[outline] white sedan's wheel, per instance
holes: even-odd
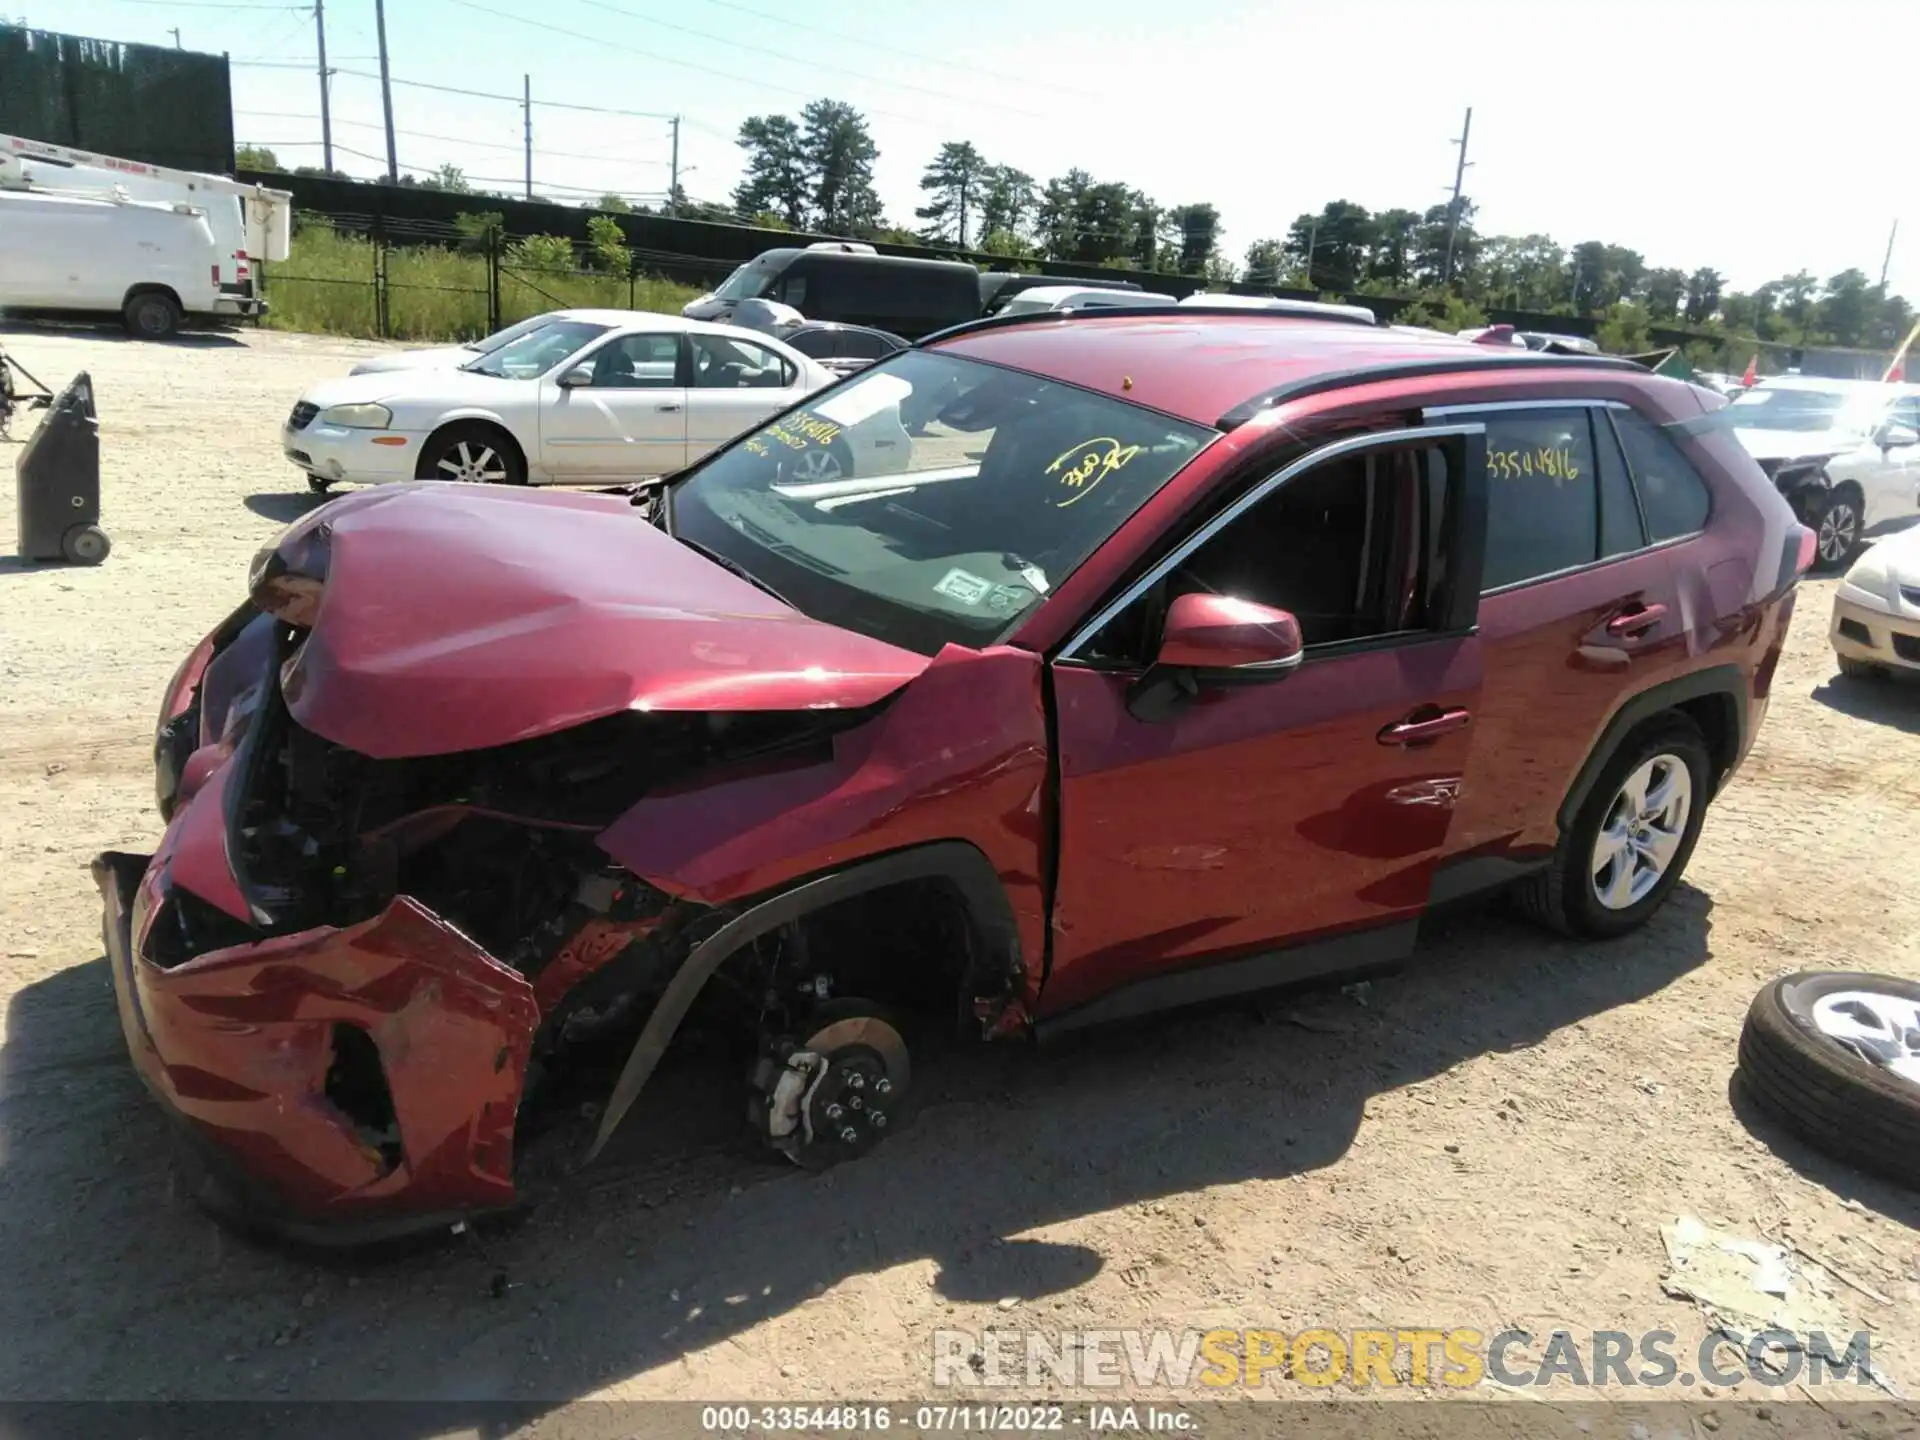
[[[507,472],[498,452],[491,446],[479,442],[461,441],[440,457],[436,466],[445,479],[466,483],[500,483],[505,481]]]
[[[489,425],[469,424],[451,427],[431,439],[423,452],[416,474],[419,479],[457,483],[519,485],[525,483],[525,473],[518,453],[501,432]]]

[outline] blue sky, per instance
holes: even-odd
[[[394,77],[514,96],[530,72],[535,99],[682,116],[682,184],[695,197],[724,199],[739,176],[739,120],[830,95],[866,110],[881,153],[876,176],[891,217],[910,224],[921,167],[943,139],[970,139],[989,157],[1045,178],[1073,166],[1139,187],[1164,203],[1217,203],[1231,254],[1332,198],[1419,208],[1445,198],[1463,108],[1475,107],[1468,184],[1486,230],[1628,244],[1657,265],[1718,265],[1741,289],[1803,265],[1822,277],[1855,265],[1877,279],[1892,222],[1905,214],[1889,282],[1920,301],[1920,117],[1912,78],[1920,46],[1920,5],[1910,0],[1583,0],[965,0],[540,0],[387,0]],[[236,132],[293,160],[318,161],[318,82],[311,10],[251,0],[0,0],[0,13],[35,25],[121,40],[184,45],[235,57]],[[665,121],[535,107],[535,186],[643,194],[665,190],[670,146]],[[519,104],[395,86],[401,165],[423,171],[448,160],[505,188],[521,176]],[[377,83],[345,73],[333,81],[336,163],[353,174],[377,174],[383,146]],[[329,61],[340,71],[375,71],[373,0],[328,0]]]

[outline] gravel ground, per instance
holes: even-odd
[[[953,1060],[915,1126],[863,1163],[813,1178],[742,1156],[718,1097],[695,1091],[672,1138],[507,1232],[377,1264],[319,1266],[231,1238],[179,1192],[161,1123],[122,1053],[86,864],[100,848],[149,849],[157,838],[148,747],[159,690],[178,659],[236,600],[250,554],[313,501],[278,451],[277,425],[299,389],[376,347],[320,337],[258,333],[148,346],[99,332],[8,330],[0,340],[55,384],[84,367],[98,383],[111,559],[100,569],[30,568],[13,559],[12,513],[0,517],[0,979],[7,1014],[0,1091],[0,1397],[504,1397],[547,1404],[588,1396],[803,1399],[928,1393],[933,1331],[992,1326],[1455,1326],[1676,1331],[1689,1347],[1707,1328],[1692,1303],[1664,1294],[1661,1225],[1686,1212],[1746,1234],[1782,1234],[1847,1273],[1836,1300],[1855,1326],[1871,1329],[1877,1370],[1903,1389],[1920,1389],[1920,1203],[1797,1146],[1733,1103],[1728,1086],[1742,1014],[1760,983],[1799,966],[1857,965],[1919,978],[1920,688],[1838,682],[1823,636],[1831,582],[1809,584],[1753,758],[1710,815],[1685,887],[1638,937],[1603,947],[1551,939],[1491,906],[1433,922],[1415,967],[1357,998],[1339,995],[1173,1017],[1046,1054],[995,1050]]]

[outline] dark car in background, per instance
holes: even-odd
[[[881,329],[829,321],[808,321],[798,326],[781,332],[778,337],[792,348],[816,360],[836,374],[844,375],[909,347],[909,342],[900,336]]]
[[[685,305],[683,314],[692,319],[727,321],[742,300],[765,299],[792,307],[810,319],[874,327],[914,339],[980,316],[979,271],[969,263],[881,255],[858,242],[822,242],[808,247],[771,249],[738,268],[717,289]]]

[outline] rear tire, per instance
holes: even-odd
[[[1864,520],[1860,495],[1850,484],[1829,491],[1818,492],[1809,497],[1806,506],[1807,523],[1816,533],[1815,571],[1825,574],[1839,573],[1851,566],[1863,547]]]
[[[131,297],[123,307],[123,321],[128,334],[137,339],[160,340],[169,338],[177,333],[182,319],[180,307],[170,295],[155,291],[146,291]]]
[[[1512,898],[1523,913],[1562,934],[1611,939],[1639,928],[1659,909],[1682,876],[1699,834],[1709,797],[1713,772],[1707,745],[1697,725],[1683,714],[1668,711],[1627,737],[1601,771],[1574,821],[1562,834],[1550,864],[1515,887]],[[1629,801],[1628,781],[1636,782],[1650,804],[1664,793],[1672,797],[1663,817],[1646,818]]]
[[[501,430],[489,424],[470,422],[450,425],[429,439],[416,470],[416,479],[464,483],[525,485],[526,470],[517,445]]]

